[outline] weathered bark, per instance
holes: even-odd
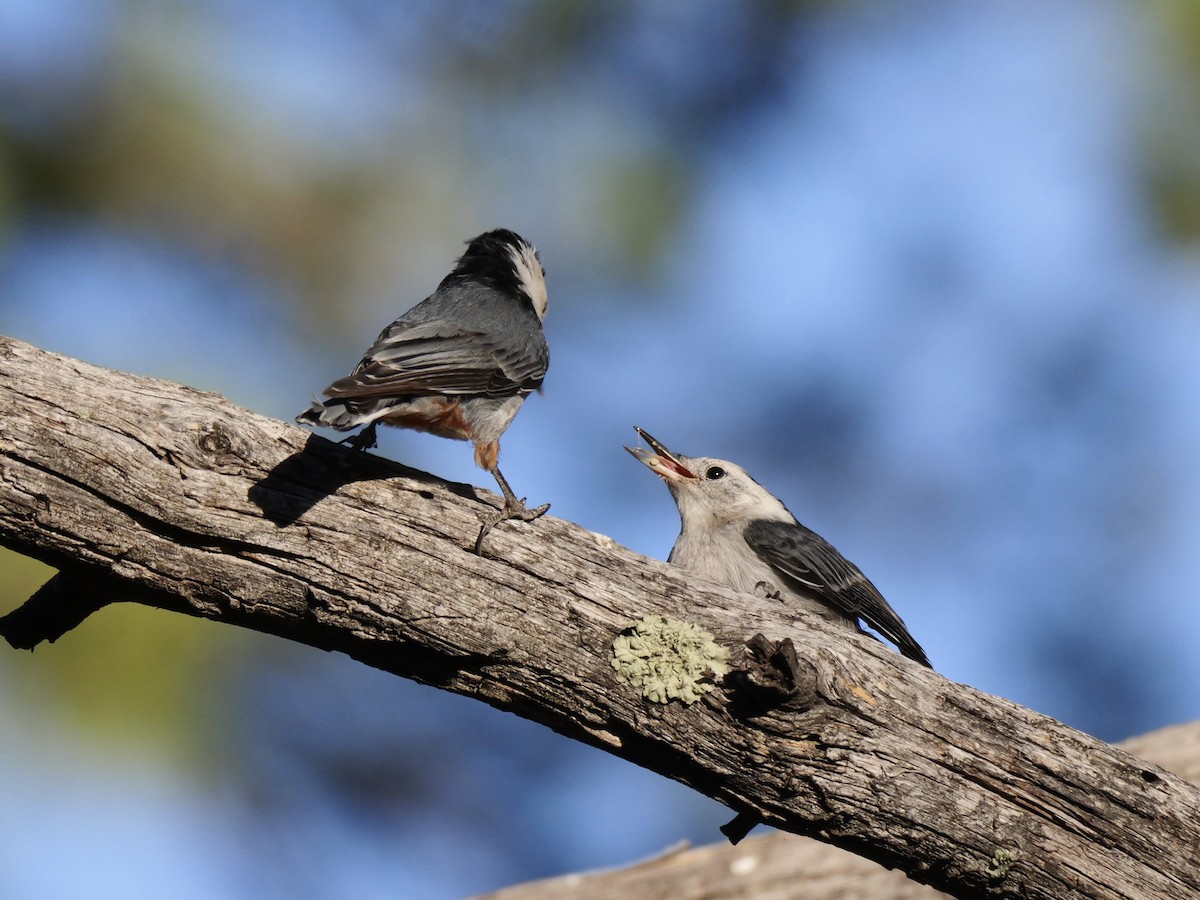
[[[174,384],[100,369],[0,337],[0,542],[63,570],[58,596],[101,576],[126,586],[128,599],[247,627],[347,654],[372,666],[484,700],[645,766],[787,831],[819,837],[958,895],[1042,897],[1178,897],[1200,892],[1200,793],[1177,776],[1029,710],[943,679],[866,638],[842,634],[769,600],[687,580],[680,572],[559,519],[502,524],[488,536],[484,557],[471,552],[480,521],[493,511],[494,496],[341,447],[208,394]],[[652,703],[617,678],[611,663],[614,637],[648,614],[669,616],[701,625],[732,651],[734,665],[750,666],[740,649],[755,633],[794,643],[796,664],[776,681],[790,685],[781,694],[759,670],[728,679],[694,705]],[[0,632],[27,645],[53,632],[53,600],[37,617],[5,621]]]
[[[909,879],[899,870],[886,870],[861,857],[829,845],[779,832],[773,832],[749,839],[736,847],[720,842],[697,848],[680,847],[627,867],[569,875],[526,883],[478,896],[475,900],[592,900],[596,898],[617,897],[644,900],[680,900],[684,898],[752,898],[756,900],[856,900],[934,900],[948,895]],[[1200,722],[1166,728],[1122,742],[1119,747],[1165,768],[1195,785],[1200,783]]]

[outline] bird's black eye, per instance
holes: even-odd
[[[716,480],[724,477],[727,473],[723,468],[716,466],[712,466],[706,471],[705,475],[708,480]]]

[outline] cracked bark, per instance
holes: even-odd
[[[254,629],[352,656],[368,665],[484,700],[668,776],[781,829],[822,839],[960,896],[1035,897],[1179,897],[1200,892],[1200,792],[1162,769],[1007,701],[950,682],[865,638],[836,632],[773,601],[699,582],[560,519],[500,524],[489,536],[482,558],[471,551],[480,523],[498,504],[496,496],[343,447],[181,385],[104,370],[0,337],[0,543],[59,567],[61,580],[0,623],[0,634],[23,646],[54,638],[108,599],[125,599]],[[759,633],[789,661],[777,678],[745,668],[753,680],[787,685],[776,704],[741,692],[734,677],[693,706],[651,704],[617,678],[610,664],[612,639],[631,622],[649,614],[694,621],[735,651]]]

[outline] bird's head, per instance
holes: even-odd
[[[488,283],[501,290],[518,294],[528,301],[540,320],[544,318],[548,307],[548,296],[544,277],[545,273],[536,249],[521,236],[508,229],[493,229],[470,240],[466,251],[459,259],[454,270],[446,279],[466,279]]]
[[[688,457],[673,453],[643,429],[634,427],[640,437],[649,445],[650,449],[625,447],[631,454],[664,480],[677,504],[684,527],[707,526],[760,519],[795,521],[782,503],[759,484],[738,465],[721,459],[702,457]]]

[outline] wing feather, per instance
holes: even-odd
[[[849,617],[861,620],[897,645],[904,655],[926,666],[931,665],[924,651],[912,637],[904,623],[864,574],[821,536],[801,524],[781,521],[757,520],[749,525],[744,534],[747,543],[761,559],[786,578]]]
[[[435,394],[500,397],[526,394],[540,387],[548,366],[548,350],[539,329],[532,332],[535,339],[522,346],[514,341],[438,321],[410,325],[401,319],[385,330],[349,376],[336,381],[326,389],[326,396],[344,399],[373,399]]]

